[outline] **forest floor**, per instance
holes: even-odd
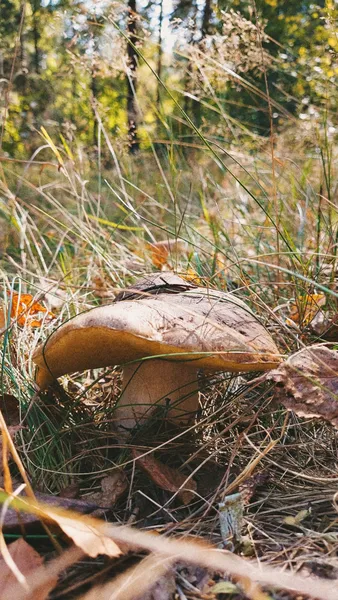
[[[124,445],[113,435],[114,407],[121,388],[120,369],[93,370],[65,377],[44,395],[36,392],[32,356],[35,348],[61,323],[84,310],[112,302],[117,292],[132,284],[141,274],[168,269],[199,285],[234,291],[256,311],[285,357],[309,345],[324,341],[337,342],[334,324],[337,303],[336,278],[336,219],[333,184],[328,190],[325,155],[318,153],[307,132],[301,130],[296,143],[289,129],[277,139],[274,155],[264,139],[244,151],[234,146],[222,165],[207,152],[173,147],[167,154],[141,152],[134,157],[112,155],[97,167],[75,150],[71,158],[47,139],[42,161],[22,165],[4,164],[5,180],[0,207],[0,235],[3,319],[2,334],[1,408],[20,458],[12,456],[8,463],[6,434],[3,429],[3,487],[8,492],[21,486],[24,473],[38,499],[48,503],[57,497],[59,505],[153,533],[153,537],[190,540],[200,539],[260,566],[268,565],[303,576],[305,581],[328,582],[338,580],[337,459],[337,433],[330,423],[288,412],[278,400],[273,382],[255,382],[257,374],[234,376],[227,374],[201,379],[202,401],[196,423],[184,432],[169,428],[157,414]],[[94,587],[109,582],[144,561],[144,550],[122,545],[124,555],[81,559],[64,570],[49,598],[113,598],[231,600],[292,600],[318,596],[264,583],[251,587],[245,578],[173,557],[164,574],[156,570],[149,592],[126,591],[114,596]],[[52,526],[52,538],[36,521],[21,522],[10,512],[3,515],[3,529],[7,543],[23,535],[28,543],[49,561],[57,555],[51,539],[65,549],[70,539]],[[160,486],[167,468],[195,483],[188,497]],[[139,454],[156,458],[147,471],[138,464]],[[334,179],[336,147],[330,147],[331,183]],[[322,338],[324,320],[330,333]]]

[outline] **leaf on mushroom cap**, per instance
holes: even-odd
[[[183,279],[177,275],[171,272],[162,272],[160,273],[153,273],[141,278],[137,281],[128,289],[121,292],[116,296],[115,301],[145,297],[152,295],[157,295],[163,293],[171,293],[176,294],[197,287],[196,285]]]
[[[83,313],[63,325],[50,336],[46,343],[38,348],[33,357],[34,362],[38,365],[37,382],[42,389],[50,384],[53,379],[65,374],[87,369],[115,365],[154,356],[177,361],[194,361],[194,367],[214,371],[257,371],[270,369],[280,363],[278,351],[271,337],[244,302],[230,294],[188,285],[186,290],[175,294],[166,290],[159,294],[127,299]]]

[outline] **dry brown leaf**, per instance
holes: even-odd
[[[189,478],[177,470],[164,464],[159,461],[151,454],[143,455],[134,448],[132,451],[133,456],[136,460],[136,465],[142,468],[156,485],[165,490],[172,492],[177,492],[177,496],[182,500],[183,504],[188,505],[194,496],[194,492],[197,488],[196,482],[191,478]]]
[[[0,408],[2,412],[8,426],[17,426],[20,422],[19,402],[17,398],[11,394],[4,393],[0,395]]]
[[[304,349],[293,355],[280,366],[267,374],[267,380],[274,381],[277,385],[277,399],[289,410],[293,411],[300,416],[323,419],[331,423],[334,427],[338,428],[338,352],[321,345],[316,345]]]
[[[261,471],[254,474],[243,481],[239,486],[239,491],[242,495],[243,501],[245,505],[249,504],[252,498],[256,493],[258,488],[262,486],[266,485],[269,478],[269,473],[265,471]]]
[[[42,557],[22,538],[20,538],[8,546],[8,551],[18,570],[25,580],[33,571],[41,566],[43,561]],[[17,578],[7,564],[3,556],[0,556],[0,580],[1,584],[0,593],[0,600],[7,600],[11,597],[10,592],[13,585],[17,584]],[[51,577],[49,581],[44,583],[42,587],[29,592],[29,585],[25,596],[26,600],[44,600],[48,597],[49,593],[55,586],[57,582],[57,577]]]
[[[93,493],[86,497],[88,501],[97,503],[98,506],[103,507],[112,507],[126,490],[128,486],[128,481],[126,476],[122,469],[116,469],[112,474],[105,477],[101,480],[101,492]]]
[[[40,599],[39,594],[40,590],[47,589],[47,586],[52,583],[53,580],[57,581],[60,574],[84,556],[81,550],[77,547],[73,545],[72,547],[66,550],[56,557],[39,567],[35,567],[26,577],[26,580],[29,587],[29,595],[27,598],[27,590],[16,580],[9,588],[7,597],[13,600],[31,600]]]
[[[80,493],[80,486],[78,482],[73,482],[62,489],[59,494],[59,497],[69,499],[76,499],[79,497]]]
[[[332,313],[332,311],[319,311],[310,324],[311,332],[322,339],[331,342],[338,342],[338,313]]]

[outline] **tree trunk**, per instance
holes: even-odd
[[[157,70],[157,74],[160,80],[161,79],[162,71],[162,57],[163,53],[162,44],[162,35],[163,13],[163,0],[160,0],[160,10],[158,30],[158,51]],[[159,110],[160,108],[161,85],[158,80],[157,85],[157,104]]]
[[[139,145],[137,131],[137,109],[136,98],[137,76],[137,53],[130,43],[128,46],[127,52],[128,54],[128,70],[126,82],[127,84],[127,122],[128,128],[129,148],[131,153],[135,153],[139,149]],[[128,0],[128,9],[127,32],[128,37],[131,43],[135,45],[137,41],[136,28],[136,0]]]
[[[92,99],[91,97],[93,112],[93,119],[92,132],[94,148],[97,143],[98,143],[97,136],[97,127],[95,110],[97,102],[98,93],[98,89],[96,76],[95,71],[95,67],[92,67],[91,73],[90,90],[91,88]]]
[[[200,44],[206,36],[210,33],[210,24],[212,13],[212,0],[205,0],[202,16],[201,31]],[[200,101],[192,100],[192,111],[194,118],[195,125],[199,128],[201,125],[202,118],[201,105]],[[198,73],[198,79],[201,81],[200,75]]]
[[[33,0],[32,5],[31,3],[32,9],[33,34],[34,50],[34,60],[33,62],[35,71],[38,75],[40,72],[40,50],[39,46],[40,38],[39,22],[39,17],[38,13],[40,6],[39,0]]]
[[[201,39],[202,39],[209,33],[210,29],[210,24],[212,13],[212,11],[211,0],[205,0],[205,4],[204,6],[202,19],[201,34]]]

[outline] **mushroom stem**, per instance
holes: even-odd
[[[197,369],[181,362],[167,361],[159,359],[153,359],[127,365],[123,368],[123,390],[115,413],[117,425],[120,430],[130,430],[137,424],[144,422],[157,406],[168,406],[167,416],[169,420],[178,424],[186,425],[193,420],[198,409],[199,399]]]

